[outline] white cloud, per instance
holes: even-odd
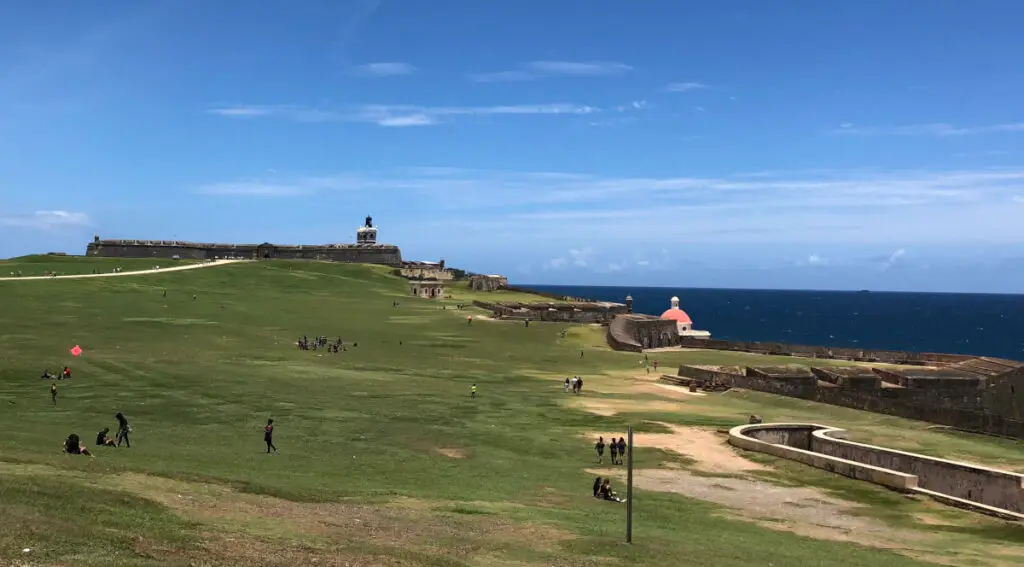
[[[889,257],[882,262],[879,268],[881,270],[887,270],[893,266],[898,262],[906,255],[906,251],[904,248],[900,248],[892,253]]]
[[[586,247],[628,236],[629,242],[660,243],[792,242],[797,243],[853,242],[904,245],[925,242],[952,242],[983,239],[999,243],[1024,243],[1024,223],[1018,222],[1019,206],[1007,206],[1024,195],[1024,168],[961,170],[830,170],[746,172],[712,177],[621,177],[573,172],[522,172],[460,168],[449,164],[444,167],[412,167],[372,172],[344,172],[316,177],[267,176],[259,179],[224,180],[194,189],[205,194],[265,197],[304,194],[327,197],[342,192],[359,192],[389,202],[401,202],[435,211],[416,224],[419,230],[458,230],[481,237],[507,233],[510,239],[561,242],[583,254]],[[583,255],[579,258],[563,253],[565,264],[602,265]],[[622,263],[620,257],[604,260]]]
[[[705,108],[701,106],[696,106],[696,105],[692,107],[693,111],[697,113],[703,113],[705,112]]]
[[[84,213],[59,210],[37,211],[30,215],[0,216],[0,225],[10,227],[34,229],[54,229],[87,226],[90,222],[88,216]]]
[[[625,64],[613,62],[582,62],[560,61],[534,61],[519,64],[517,69],[475,74],[471,75],[470,79],[477,82],[496,82],[527,81],[560,76],[591,77],[613,76],[625,74],[634,70],[631,66]]]
[[[416,67],[408,63],[400,62],[377,62],[373,63],[369,63],[357,66],[355,70],[358,74],[377,77],[389,77],[413,74],[417,71]]]
[[[666,92],[675,92],[680,93],[695,90],[702,90],[711,88],[708,85],[697,82],[677,82],[675,83],[671,83],[662,89]]]
[[[586,105],[563,103],[529,104],[482,106],[428,106],[371,104],[348,107],[341,110],[324,109],[287,105],[248,105],[228,106],[211,109],[209,113],[229,118],[273,118],[311,123],[332,122],[364,122],[386,127],[400,127],[433,125],[455,117],[485,116],[574,115],[584,115],[602,112],[600,108]]]
[[[1016,195],[1011,199],[1015,202],[1024,204],[1024,195]]]
[[[198,193],[209,195],[232,196],[260,196],[265,197],[292,196],[310,193],[314,189],[300,182],[295,184],[284,184],[272,183],[260,180],[243,181],[214,183],[202,186],[197,189]]]
[[[557,257],[559,258],[554,258],[548,261],[547,267],[558,270],[563,268],[568,265],[568,261],[563,257]]]
[[[825,258],[822,257],[815,254],[812,254],[807,257],[806,264],[812,266],[825,266],[829,265],[829,261]]]
[[[590,246],[580,249],[575,249],[569,250],[569,256],[571,257],[573,265],[579,267],[586,267],[587,264],[594,255],[594,249]]]
[[[943,123],[936,123],[909,125],[862,127],[858,127],[851,123],[843,123],[831,133],[842,135],[875,136],[909,136],[952,137],[996,133],[1024,133],[1024,122],[1006,123],[967,127],[961,127]]]

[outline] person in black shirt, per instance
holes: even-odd
[[[267,454],[270,454],[272,449],[275,455],[278,455],[278,451],[273,443],[273,432],[274,428],[273,423],[273,419],[268,419],[267,425],[265,427],[264,440],[267,446]]]
[[[623,502],[623,499],[618,498],[612,490],[610,484],[610,479],[606,478],[600,488],[598,493],[600,498],[607,501],[618,502]]]
[[[123,414],[119,412],[115,417],[117,419],[119,426],[116,435],[117,447],[121,446],[122,441],[126,444],[127,448],[130,448],[130,441],[128,435],[131,430],[131,428]]]
[[[619,455],[620,463],[621,465],[622,460],[626,454],[627,446],[625,441],[623,437],[620,437],[617,444],[618,451]]]
[[[88,450],[87,447],[82,444],[78,435],[72,432],[65,440],[63,449],[66,453],[71,454],[91,456],[91,454]]]
[[[51,382],[51,390],[50,392],[53,405],[56,405],[57,393],[58,393],[57,389],[57,385],[54,381],[52,384]]]
[[[602,483],[602,477],[596,477],[594,481],[593,488],[593,496],[597,499],[599,496],[600,490]]]
[[[576,387],[576,392],[577,394],[581,393],[583,386],[583,380],[582,376],[577,378]]]
[[[619,461],[617,457],[617,446],[613,437],[609,444],[610,456],[613,464],[619,464]]]
[[[105,428],[98,432],[96,440],[96,446],[109,446],[113,447],[116,446],[115,441],[108,435],[109,431],[109,428]]]
[[[599,440],[595,444],[595,450],[598,456],[598,463],[603,465],[603,456],[605,447],[605,443],[603,437],[599,437]]]

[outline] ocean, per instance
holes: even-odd
[[[797,344],[889,350],[967,354],[1024,360],[1024,295],[762,290],[522,285],[527,288],[563,295],[622,303],[627,295],[633,295],[634,312],[658,315],[670,307],[670,297],[680,297],[680,307],[690,315],[696,329],[711,331],[713,339],[783,342]]]

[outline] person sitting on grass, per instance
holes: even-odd
[[[108,427],[98,432],[96,440],[96,446],[103,446],[116,447],[115,440],[108,435],[109,431],[109,427]]]
[[[85,445],[81,443],[78,435],[72,432],[66,439],[63,445],[63,451],[68,454],[84,455],[91,456],[91,454]]]
[[[593,486],[593,497],[598,499],[600,491],[602,484],[602,478],[598,476],[595,478]]]
[[[623,500],[617,497],[611,487],[610,482],[610,478],[605,478],[599,490],[599,498],[606,501],[619,502],[623,502]]]

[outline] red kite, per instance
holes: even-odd
[[[81,355],[83,351],[79,345],[75,345],[74,347],[69,350],[72,355],[77,357]]]

